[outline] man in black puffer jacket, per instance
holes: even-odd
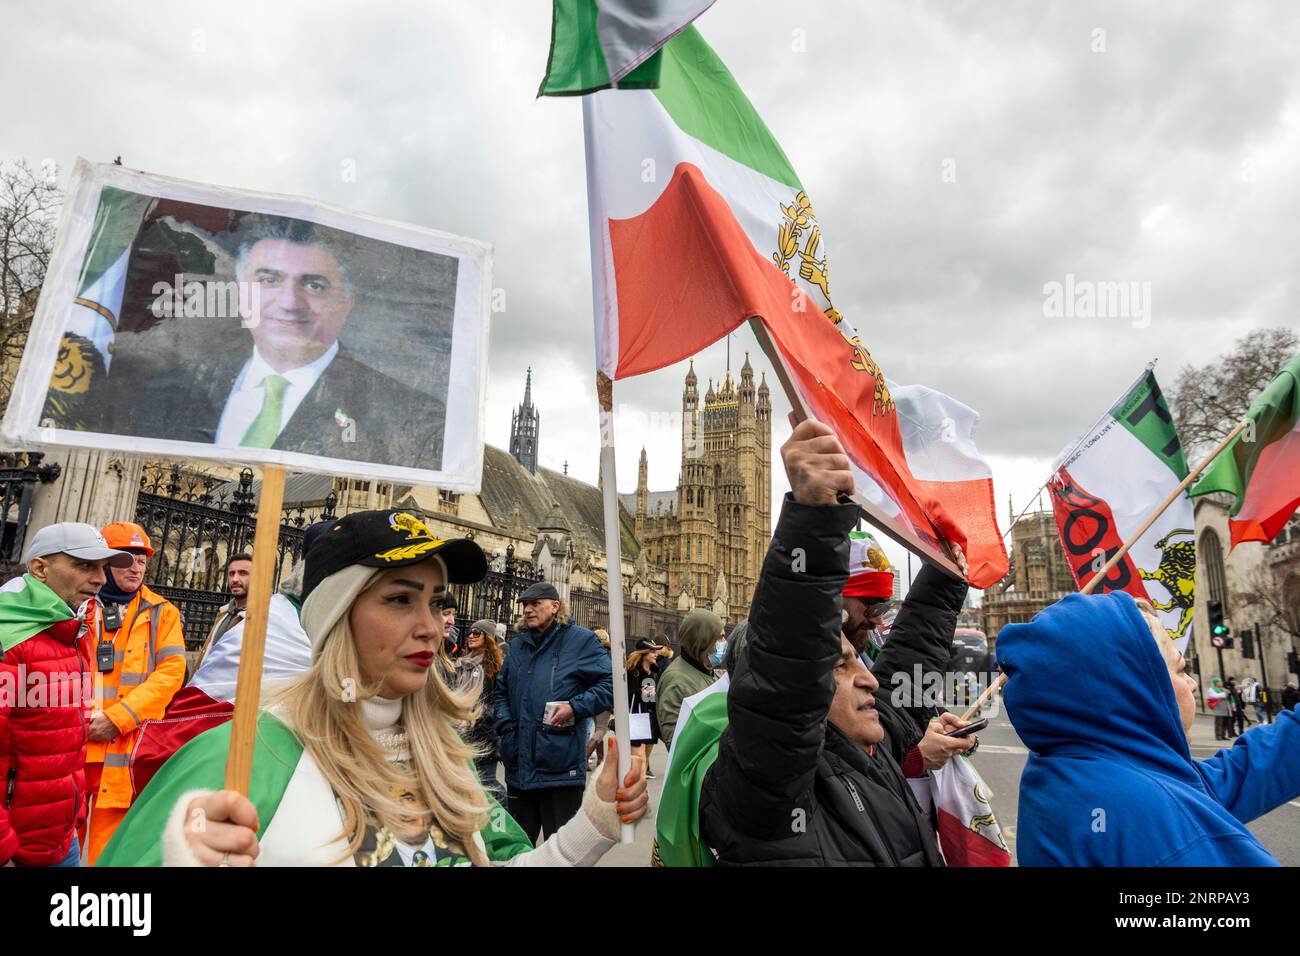
[[[916,579],[872,671],[868,671],[841,630],[841,591],[848,577],[849,535],[859,515],[856,505],[837,503],[837,494],[852,492],[853,478],[841,446],[828,427],[811,420],[800,424],[781,451],[791,485],[751,605],[747,647],[737,662],[728,693],[729,723],[700,795],[701,835],[723,865],[833,865],[942,866],[933,826],[915,800],[899,766],[922,739],[932,710],[913,697],[910,682],[919,664],[921,675],[946,668],[957,614],[967,585],[928,565]],[[968,737],[958,749],[968,749],[974,741]],[[907,706],[891,706],[890,697]]]

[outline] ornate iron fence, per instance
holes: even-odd
[[[680,611],[624,601],[624,628],[626,649],[630,652],[638,640],[649,638],[678,650],[678,632],[685,615]],[[589,591],[574,588],[570,593],[571,612],[579,625],[586,627],[608,629],[609,621],[608,593]]]
[[[507,636],[513,635],[516,623],[520,616],[519,596],[527,587],[543,578],[542,570],[532,568],[529,562],[517,560],[513,544],[507,546],[503,558],[490,569],[484,580],[471,585],[451,585],[450,590],[457,603],[457,624],[461,634],[465,635],[474,622],[482,618],[505,624]]]
[[[0,453],[0,573],[6,578],[22,571],[22,558],[32,507],[33,494],[38,483],[47,484],[56,480],[62,471],[58,463],[43,464],[43,453]]]
[[[143,480],[134,520],[149,534],[155,551],[145,575],[149,586],[178,606],[184,616],[187,646],[195,649],[205,638],[220,607],[227,601],[224,572],[230,556],[251,550],[256,521],[251,469],[242,470],[238,486],[229,495],[213,496],[213,488],[221,482],[211,477],[184,477],[177,466],[167,475],[159,474],[151,483]],[[305,530],[313,523],[334,518],[337,499],[332,492],[318,512],[299,506],[285,511],[278,537],[275,585],[301,555]]]

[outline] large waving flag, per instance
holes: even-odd
[[[1005,576],[1008,561],[997,529],[990,474],[973,445],[974,413],[939,393],[923,389],[916,394],[909,447],[894,392],[852,326],[832,304],[825,245],[812,204],[790,162],[730,73],[693,27],[662,47],[660,86],[652,90],[609,91],[584,98],[598,368],[612,380],[652,371],[691,356],[751,318],[810,412],[835,430],[856,468],[860,491],[911,537],[934,549],[940,536],[964,547],[972,584],[984,588]],[[963,444],[955,456],[937,446],[955,440]]]
[[[231,719],[233,715],[244,625],[243,620],[224,634],[213,646],[189,682],[173,699],[162,718],[143,722],[131,759],[130,767],[133,791],[138,796],[165,762],[186,743],[198,735]],[[276,594],[270,599],[263,666],[262,688],[273,682],[290,679],[306,671],[311,665],[311,641],[300,625],[297,607],[284,594]]]
[[[1049,486],[1060,536],[1075,582],[1082,588],[1188,475],[1188,466],[1168,408],[1150,366],[1092,429],[1082,435],[1058,456]],[[1193,506],[1185,492],[1157,519],[1099,585],[1094,592],[1123,591],[1152,602],[1169,634],[1181,651],[1190,638],[1194,596],[1195,550]]]
[[[1194,497],[1216,491],[1234,495],[1229,526],[1232,546],[1247,541],[1272,541],[1300,504],[1300,354],[1296,354],[1252,403],[1247,415],[1250,425],[1210,465],[1190,491]]]
[[[659,48],[713,4],[714,0],[553,0],[553,26],[547,70],[538,95],[576,95],[612,87],[628,89],[651,88],[658,85],[660,73]]]

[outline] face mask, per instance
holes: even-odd
[[[727,643],[724,641],[716,645],[714,651],[709,657],[710,664],[715,667],[721,666],[725,657]]]

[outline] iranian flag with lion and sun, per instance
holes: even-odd
[[[1188,465],[1169,410],[1150,367],[1094,427],[1069,446],[1057,460],[1049,487],[1062,543],[1076,583],[1082,588],[1188,475]],[[1195,552],[1193,508],[1190,497],[1184,491],[1144,534],[1098,586],[1095,593],[1122,591],[1151,602],[1179,650],[1184,650],[1191,635],[1194,596]]]

